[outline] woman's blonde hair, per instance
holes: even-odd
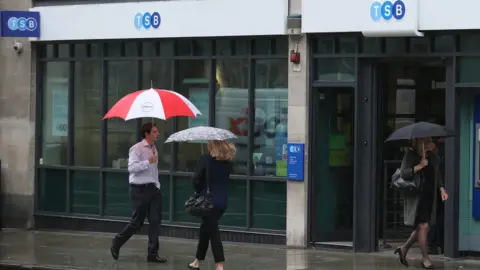
[[[218,160],[233,160],[235,156],[236,152],[236,149],[234,144],[230,142],[226,141],[223,141],[216,140],[212,141],[209,141],[207,147],[210,154],[210,155]]]

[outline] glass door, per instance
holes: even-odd
[[[313,140],[314,147],[312,157],[315,161],[312,182],[312,229],[311,229],[313,243],[352,246],[353,232],[353,196],[354,172],[354,88],[324,87],[314,89],[315,109],[313,120],[314,121]]]

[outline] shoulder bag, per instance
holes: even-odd
[[[424,176],[423,171],[419,171],[415,173],[411,180],[406,180],[401,177],[400,169],[397,169],[393,175],[392,174],[391,188],[397,191],[402,192],[406,194],[417,194],[421,192],[423,186],[424,180]]]
[[[186,200],[185,204],[184,204],[186,212],[193,216],[201,217],[210,215],[213,209],[212,194],[210,188],[210,167],[211,159],[210,157],[206,163],[205,181],[206,189],[206,193],[202,194],[195,192],[190,198]]]

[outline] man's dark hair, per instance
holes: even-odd
[[[143,125],[141,129],[141,135],[144,140],[146,136],[146,133],[150,134],[152,130],[153,127],[157,127],[156,126],[154,123],[150,122],[144,124]]]

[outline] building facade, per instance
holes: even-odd
[[[2,10],[28,10],[40,13],[40,38],[34,39],[1,37],[0,84],[0,157],[2,161],[2,189],[5,226],[117,231],[130,216],[126,162],[128,147],[139,139],[142,121],[100,120],[118,99],[135,90],[153,87],[176,90],[188,98],[203,112],[197,119],[179,118],[156,122],[160,129],[159,166],[164,198],[164,235],[190,238],[196,234],[197,221],[184,213],[183,204],[192,191],[189,178],[202,150],[199,144],[161,144],[171,133],[193,126],[209,125],[231,130],[240,138],[235,141],[238,151],[230,194],[230,207],[221,223],[226,239],[235,241],[278,244],[299,247],[315,246],[351,249],[357,252],[372,252],[389,247],[390,242],[406,238],[407,228],[402,225],[401,197],[388,188],[389,175],[399,166],[406,145],[384,143],[386,136],[399,127],[418,121],[428,121],[446,125],[458,132],[456,137],[436,142],[444,159],[444,176],[450,199],[444,203],[444,231],[446,256],[455,257],[480,253],[480,192],[478,156],[478,108],[480,51],[475,44],[480,43],[480,24],[472,19],[479,2],[467,0],[461,5],[446,0],[348,1],[307,0],[113,1],[97,2],[59,0],[29,1],[0,1]],[[287,142],[305,144],[304,181],[287,181]],[[292,50],[300,54],[300,61],[294,64],[289,58]],[[11,48],[15,42],[24,44],[20,55]]]

